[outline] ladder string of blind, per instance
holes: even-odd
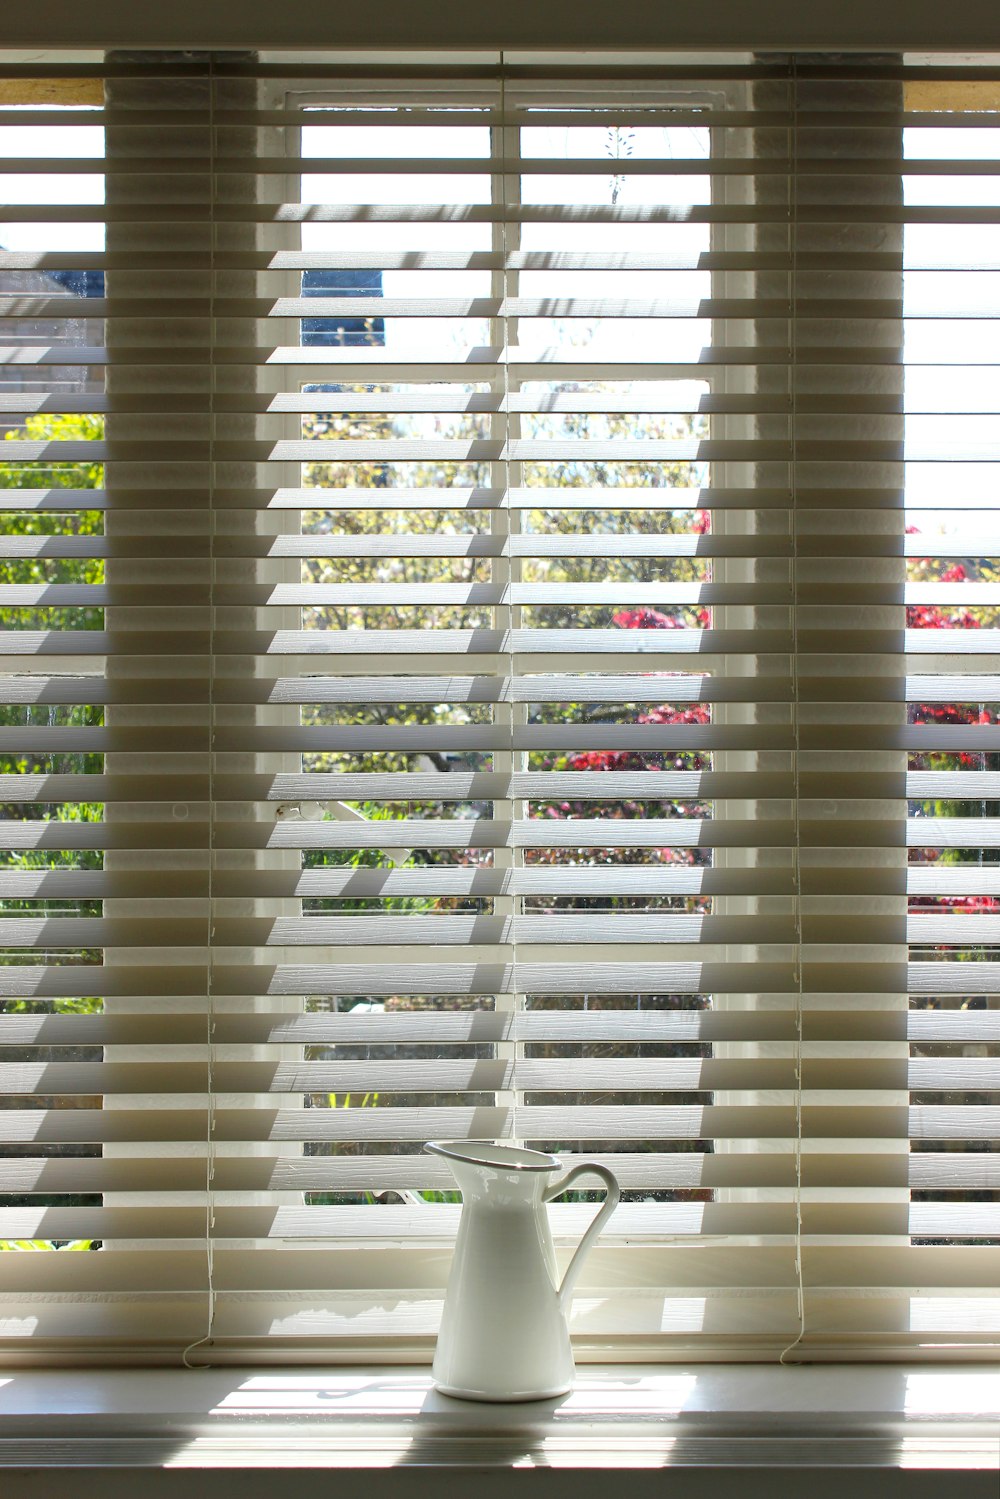
[[[802,1165],[803,1009],[801,823],[799,672],[799,613],[798,404],[799,371],[797,358],[798,246],[798,116],[797,59],[793,56],[790,67],[791,120],[788,131],[789,266],[789,414],[790,436],[789,475],[791,536],[790,568],[793,599],[791,621],[791,707],[793,740],[792,757],[794,834],[792,856],[794,922],[795,926],[795,1131],[794,1146],[795,1266],[797,1333],[779,1355],[778,1362],[783,1365],[792,1361],[789,1357],[804,1340],[807,1329],[803,1258]]]
[[[206,1326],[203,1335],[190,1343],[182,1350],[181,1361],[186,1369],[212,1368],[210,1358],[193,1363],[190,1356],[199,1348],[211,1349],[214,1339],[217,1299],[215,1268],[215,1197],[216,1105],[214,1063],[216,1045],[214,991],[215,902],[214,897],[216,800],[215,795],[216,680],[218,671],[216,644],[218,632],[217,605],[218,584],[217,571],[216,443],[218,370],[214,350],[216,340],[217,250],[217,168],[218,146],[216,120],[217,85],[214,51],[208,61],[209,225],[208,263],[209,267],[208,332],[214,348],[209,370],[208,490],[210,560],[208,722],[208,777],[209,817],[206,928],[206,1019],[205,1258]]]

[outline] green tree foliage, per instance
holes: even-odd
[[[103,512],[82,508],[75,494],[64,509],[6,508],[2,491],[17,491],[19,502],[34,490],[84,490],[101,488],[105,478],[100,461],[59,459],[59,442],[98,442],[103,436],[103,418],[85,414],[31,414],[22,427],[5,432],[4,439],[49,443],[45,461],[3,462],[0,447],[0,508],[7,537],[39,538],[39,546],[26,548],[23,558],[0,560],[0,583],[39,585],[69,583],[100,584],[104,579],[103,560],[86,554],[85,538],[102,535]],[[57,608],[1,608],[0,626],[9,631],[98,630],[104,625],[102,608],[76,605]],[[104,760],[100,754],[38,752],[0,755],[0,775],[99,774]],[[104,708],[86,704],[69,706],[27,705],[0,708],[2,726],[101,726]],[[76,824],[101,821],[104,808],[99,802],[84,800],[77,802],[0,802],[0,818],[23,821]],[[25,871],[57,868],[100,869],[103,860],[99,850],[28,848],[0,853],[5,868]],[[100,902],[7,899],[3,901],[0,915],[44,914],[100,915]],[[46,1240],[0,1240],[0,1251],[89,1250],[100,1246],[90,1239],[65,1242]],[[42,1196],[4,1198],[8,1206],[83,1205],[100,1203],[94,1194],[62,1194],[52,1199]],[[100,1010],[103,1001],[95,995],[48,1001],[44,1007],[63,1013],[92,1013]],[[80,556],[57,558],[45,555],[44,537],[84,538]],[[99,1060],[100,1048],[62,1048],[59,1059]],[[24,963],[26,954],[0,944],[0,963]],[[39,1009],[34,1001],[14,998],[4,1005],[8,1013]],[[100,963],[100,952],[80,949],[68,959],[76,963]],[[69,1146],[66,1153],[92,1153],[100,1147]],[[40,1109],[53,1104],[53,1099],[34,1100]],[[24,1057],[36,1060],[37,1053],[28,1051]],[[36,955],[51,962],[50,955]]]
[[[98,537],[103,531],[102,511],[83,509],[74,495],[66,510],[21,508],[5,510],[2,491],[18,491],[21,499],[34,490],[84,490],[101,488],[105,477],[100,461],[59,459],[60,442],[97,442],[104,436],[103,417],[85,414],[30,414],[22,427],[4,433],[5,440],[46,442],[51,450],[42,462],[0,462],[0,508],[6,535],[18,537]],[[83,555],[66,558],[48,557],[42,544],[23,558],[0,560],[0,584],[102,583],[105,564],[99,557]],[[81,605],[56,608],[0,608],[0,625],[9,630],[97,630],[103,627],[103,609]],[[104,768],[102,755],[81,753],[51,754],[40,752],[0,755],[0,775],[97,774]],[[0,708],[0,724],[7,726],[101,726],[104,708],[87,704],[66,706],[27,704]],[[66,823],[97,822],[104,816],[101,803],[88,801],[0,803],[0,816],[9,819]],[[100,869],[103,860],[99,850],[29,849],[8,851],[1,856],[8,869],[36,870],[53,868]],[[99,902],[10,901],[2,903],[7,914],[43,914],[50,909],[81,915],[100,914]],[[93,1009],[97,1000],[60,1001],[60,1009]],[[80,952],[78,961],[99,961],[98,953]],[[5,953],[0,961],[23,961],[23,954]]]
[[[66,461],[56,456],[60,441],[98,441],[104,436],[103,417],[90,414],[34,414],[27,417],[23,427],[6,431],[4,439],[50,443],[53,453],[50,462],[5,462],[0,449],[0,490],[67,489],[97,489],[103,485],[103,465],[95,461]],[[104,525],[101,511],[80,509],[74,500],[65,511],[23,509],[5,510],[3,525],[6,536],[42,537],[55,536],[63,537],[100,535]],[[59,559],[40,554],[19,560],[0,561],[0,582],[7,584],[83,583],[94,584],[103,582],[103,562],[96,558],[78,557]],[[0,621],[6,629],[52,627],[51,610],[0,609]],[[63,629],[100,629],[102,622],[102,610],[82,606],[59,609],[56,627]],[[0,509],[5,509],[0,495]]]

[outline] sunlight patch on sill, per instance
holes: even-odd
[[[1000,1409],[1000,1373],[968,1372],[945,1367],[938,1369],[905,1374],[903,1413],[906,1417],[990,1414]]]

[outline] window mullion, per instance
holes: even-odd
[[[511,504],[511,490],[521,483],[521,464],[510,459],[510,447],[521,431],[521,417],[511,411],[509,397],[519,389],[511,367],[512,349],[517,343],[517,320],[506,312],[490,321],[491,342],[502,352],[493,390],[502,400],[502,409],[490,417],[490,433],[504,445],[504,457],[490,464],[490,487],[503,494],[503,503],[490,513],[490,534],[503,539],[503,552],[493,560],[491,571],[494,581],[505,586],[508,601],[493,608],[493,626],[508,645],[501,649],[499,673],[508,679],[508,695],[493,707],[498,746],[491,758],[492,769],[508,778],[527,767],[527,754],[514,746],[514,727],[527,723],[527,705],[513,700],[518,664],[512,633],[520,627],[522,610],[510,598],[511,585],[522,580],[522,561],[513,555],[509,540],[522,531],[522,512]],[[491,293],[504,302],[517,295],[519,273],[510,266],[510,256],[520,248],[520,224],[501,212],[491,227],[492,248],[502,257],[502,266],[491,276]],[[520,1134],[517,1120],[524,1093],[516,1087],[516,1066],[526,1047],[515,1039],[497,1043],[496,1058],[515,1064],[515,1087],[496,1093],[496,1105],[509,1113],[511,1140]],[[492,128],[491,139],[495,157],[510,162],[520,156],[520,126],[506,122],[505,91],[500,87],[501,122]],[[494,915],[508,922],[510,935],[504,951],[512,964],[517,955],[516,930],[525,897],[512,891],[493,898]],[[491,177],[494,199],[501,209],[518,204],[521,194],[519,174],[496,172]],[[493,818],[511,825],[528,814],[526,800],[512,795],[510,785],[506,795],[492,801]],[[500,871],[524,867],[524,850],[511,842],[493,851],[493,866]],[[496,1011],[517,1016],[525,1009],[526,995],[517,992],[516,979],[511,993],[495,995]],[[507,727],[509,747],[501,747],[503,725]]]

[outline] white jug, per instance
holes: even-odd
[[[523,1401],[555,1397],[571,1389],[574,1367],[567,1320],[570,1299],[585,1256],[619,1201],[620,1189],[612,1173],[599,1164],[578,1164],[558,1181],[551,1180],[562,1164],[556,1157],[532,1150],[474,1141],[429,1142],[425,1148],[448,1159],[464,1201],[433,1367],[434,1383],[443,1394],[482,1401]],[[559,1285],[546,1205],[583,1174],[599,1176],[608,1194],[582,1239]]]

